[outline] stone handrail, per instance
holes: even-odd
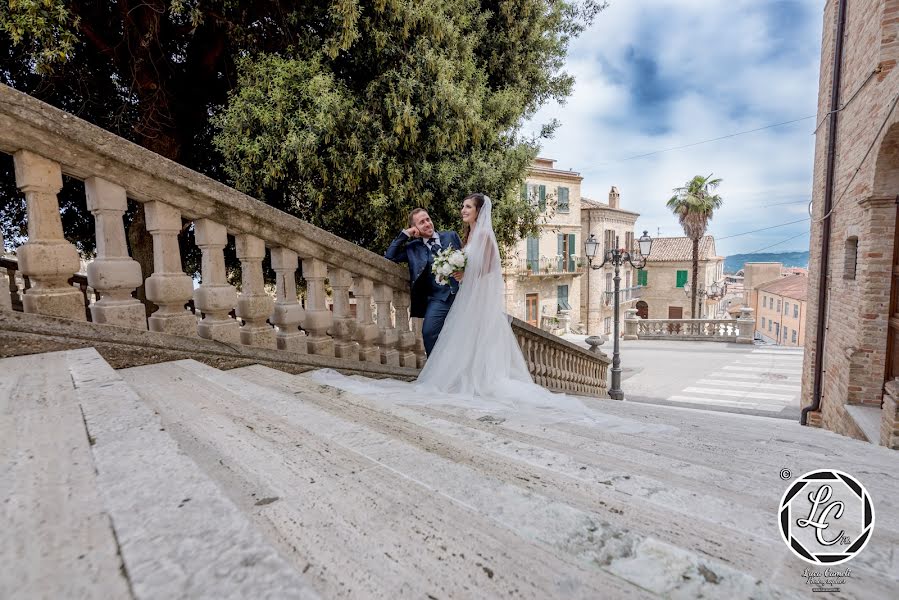
[[[607,374],[610,361],[605,355],[589,351],[557,336],[548,333],[516,318],[511,319],[514,332],[525,357],[530,372],[536,383],[550,390],[583,395],[607,397]]]
[[[415,369],[422,368],[425,358],[419,321],[409,319],[410,299],[406,269],[380,256],[9,87],[0,85],[0,151],[13,155],[17,187],[26,195],[29,240],[16,249],[19,271],[31,284],[21,297],[24,312],[265,348]],[[99,295],[86,316],[83,294],[68,282],[80,265],[76,248],[63,237],[57,197],[65,174],[84,181],[88,208],[95,218],[97,255],[86,270],[88,283]],[[128,198],[143,204],[153,244],[154,273],[145,280],[139,264],[128,255],[123,220]],[[191,221],[202,256],[202,283],[198,288],[183,269],[177,238],[184,220]],[[240,293],[227,282],[223,250],[233,235],[243,277]],[[262,262],[268,251],[276,278],[275,299],[263,287]],[[562,344],[551,354],[573,354],[565,361],[554,358],[559,372],[585,358]],[[131,294],[144,282],[147,298],[159,307],[148,319],[144,305]],[[299,269],[307,285],[305,305],[300,303],[293,285]],[[576,381],[579,374],[554,375],[552,382]],[[356,301],[355,317],[350,310],[350,289]],[[331,308],[328,304],[326,280],[331,285]],[[184,307],[193,300],[197,315]]]
[[[754,321],[751,317],[751,309],[744,309],[740,319],[641,319],[636,317],[636,310],[631,309],[626,313],[624,339],[673,339],[691,341],[714,341],[744,343],[752,343],[754,325]]]

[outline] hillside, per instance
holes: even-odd
[[[738,254],[725,257],[724,269],[725,273],[734,273],[742,268],[746,262],[780,262],[786,267],[808,267],[809,255],[808,251],[800,252],[765,253],[745,254]]]

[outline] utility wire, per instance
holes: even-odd
[[[809,234],[811,231],[804,231],[804,232],[781,241],[751,252],[745,254],[755,254],[782,244],[787,242]]]
[[[798,220],[794,221],[772,226],[750,231],[745,232],[722,237],[716,239],[716,241],[732,238],[768,230],[782,227],[793,224],[804,222],[810,220],[810,218],[805,218]]]
[[[817,115],[810,115],[804,117],[783,122],[768,125],[750,130],[742,131],[715,138],[703,140],[679,146],[659,150],[647,153],[632,156],[603,163],[592,169],[583,170],[582,172],[591,172],[603,166],[637,159],[672,151],[696,146],[735,137],[768,129],[807,120],[815,117]]]
[[[854,99],[873,77],[873,76],[882,72],[882,66],[878,66],[872,71],[846,102],[841,105],[838,109],[828,112],[814,130],[813,134],[817,133],[818,130],[828,118],[835,113],[840,112],[849,106]]]
[[[802,199],[804,200],[793,201],[778,203],[763,205],[758,208],[761,208],[789,205],[798,204],[805,204],[809,201],[806,199]]]

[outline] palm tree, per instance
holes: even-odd
[[[699,265],[699,243],[706,231],[714,212],[722,206],[723,199],[713,192],[722,182],[721,178],[713,179],[711,174],[705,177],[698,175],[693,177],[685,186],[673,189],[675,194],[667,201],[667,206],[678,218],[687,237],[692,240],[692,247],[691,308],[691,317],[696,319],[697,309],[697,288]]]

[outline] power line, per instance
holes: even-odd
[[[799,234],[762,248],[748,253],[746,254],[755,254],[782,244],[806,235],[810,234],[810,231],[806,231]]]
[[[745,232],[722,237],[716,239],[716,241],[732,238],[768,230],[782,227],[811,220],[811,217],[807,218],[772,226],[750,231]]]
[[[604,165],[613,164],[637,159],[672,151],[696,146],[735,137],[768,129],[811,119],[817,115],[811,115],[783,122],[776,123],[749,130],[737,132],[719,137],[699,141],[679,146],[659,150],[615,160],[606,162],[592,169],[586,169],[581,172],[591,172]]]
[[[798,204],[804,204],[808,202],[807,198],[802,200],[794,201],[778,203],[763,205],[758,208],[761,208],[789,205]]]

